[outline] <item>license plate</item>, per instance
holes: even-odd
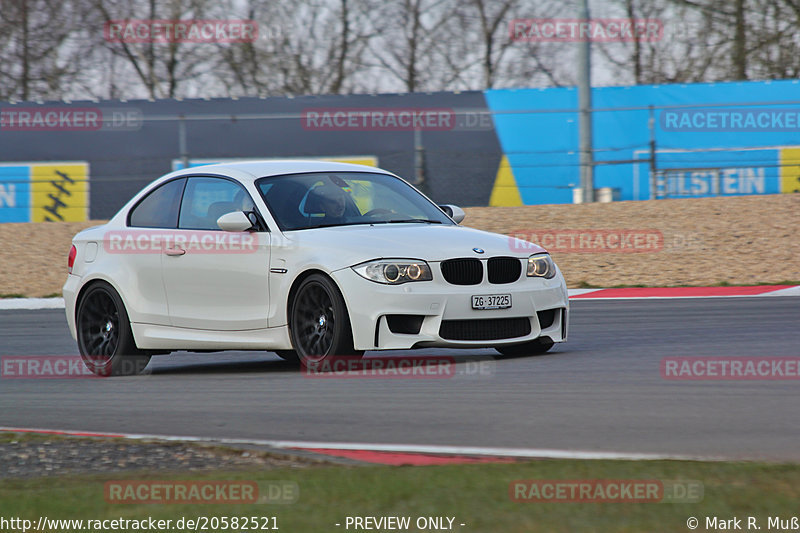
[[[494,294],[492,295],[472,295],[472,308],[480,310],[503,309],[512,307],[511,294]]]

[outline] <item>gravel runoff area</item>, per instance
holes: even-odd
[[[0,437],[0,479],[41,477],[71,474],[90,474],[139,471],[186,472],[225,470],[267,470],[277,468],[303,468],[328,462],[300,455],[278,455],[254,449],[239,449],[173,442],[159,442],[32,435],[28,434],[2,433]]]
[[[564,273],[570,288],[585,286],[610,287],[622,285],[669,286],[749,285],[788,282],[800,285],[800,194],[771,195],[718,198],[676,199],[596,204],[479,208],[469,209],[465,223],[481,229],[508,234],[548,236],[550,243],[542,241]],[[621,230],[634,235],[625,251],[613,250],[602,246],[615,244],[611,238]],[[588,236],[589,247],[573,238],[574,234]],[[648,247],[649,238],[656,235],[656,247]],[[638,236],[645,245],[634,251]],[[584,230],[613,230],[608,233]],[[556,240],[560,234],[562,242]]]
[[[746,285],[800,280],[800,193],[722,198],[679,199],[599,204],[468,208],[464,225],[495,232],[550,239],[550,252],[563,271],[570,287],[632,285],[660,286],[733,284]],[[0,270],[0,297],[15,295],[31,297],[59,295],[66,273],[66,262],[72,236],[84,228],[102,223],[94,221],[79,223],[46,223],[0,224]],[[627,243],[636,246],[635,235],[640,234],[646,243],[657,243],[634,252],[608,248],[621,230],[634,237]],[[581,247],[581,235],[587,239],[588,246]],[[655,234],[656,241],[646,241]]]

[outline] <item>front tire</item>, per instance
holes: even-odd
[[[546,353],[553,347],[554,343],[549,337],[541,337],[522,344],[520,344],[498,347],[494,348],[504,356],[513,357],[531,355],[540,355]]]
[[[360,357],[364,353],[354,350],[352,333],[349,317],[343,297],[334,283],[328,278],[320,274],[312,274],[300,284],[292,301],[289,317],[290,331],[294,351],[301,363],[306,364],[310,362],[315,363],[337,356],[353,356]]]
[[[80,300],[76,315],[76,326],[79,351],[84,363],[90,371],[99,376],[135,375],[141,373],[149,362],[150,356],[137,349],[133,337],[128,316],[123,303],[116,291],[106,282],[97,282],[90,286]]]

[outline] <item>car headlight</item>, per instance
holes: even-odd
[[[553,278],[556,274],[556,266],[549,254],[536,254],[538,255],[533,255],[528,258],[527,275],[529,277],[542,277],[548,279]]]
[[[424,261],[419,260],[399,259],[395,260],[389,259],[383,259],[362,263],[352,267],[355,272],[367,279],[376,282],[386,284],[397,285],[409,282],[420,281],[428,281],[432,280],[431,270],[428,264]]]

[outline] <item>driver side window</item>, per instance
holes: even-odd
[[[241,185],[227,179],[210,177],[193,177],[188,179],[181,206],[178,225],[179,229],[210,230],[219,230],[217,220],[220,216],[235,211],[251,211],[255,208],[251,197]]]

